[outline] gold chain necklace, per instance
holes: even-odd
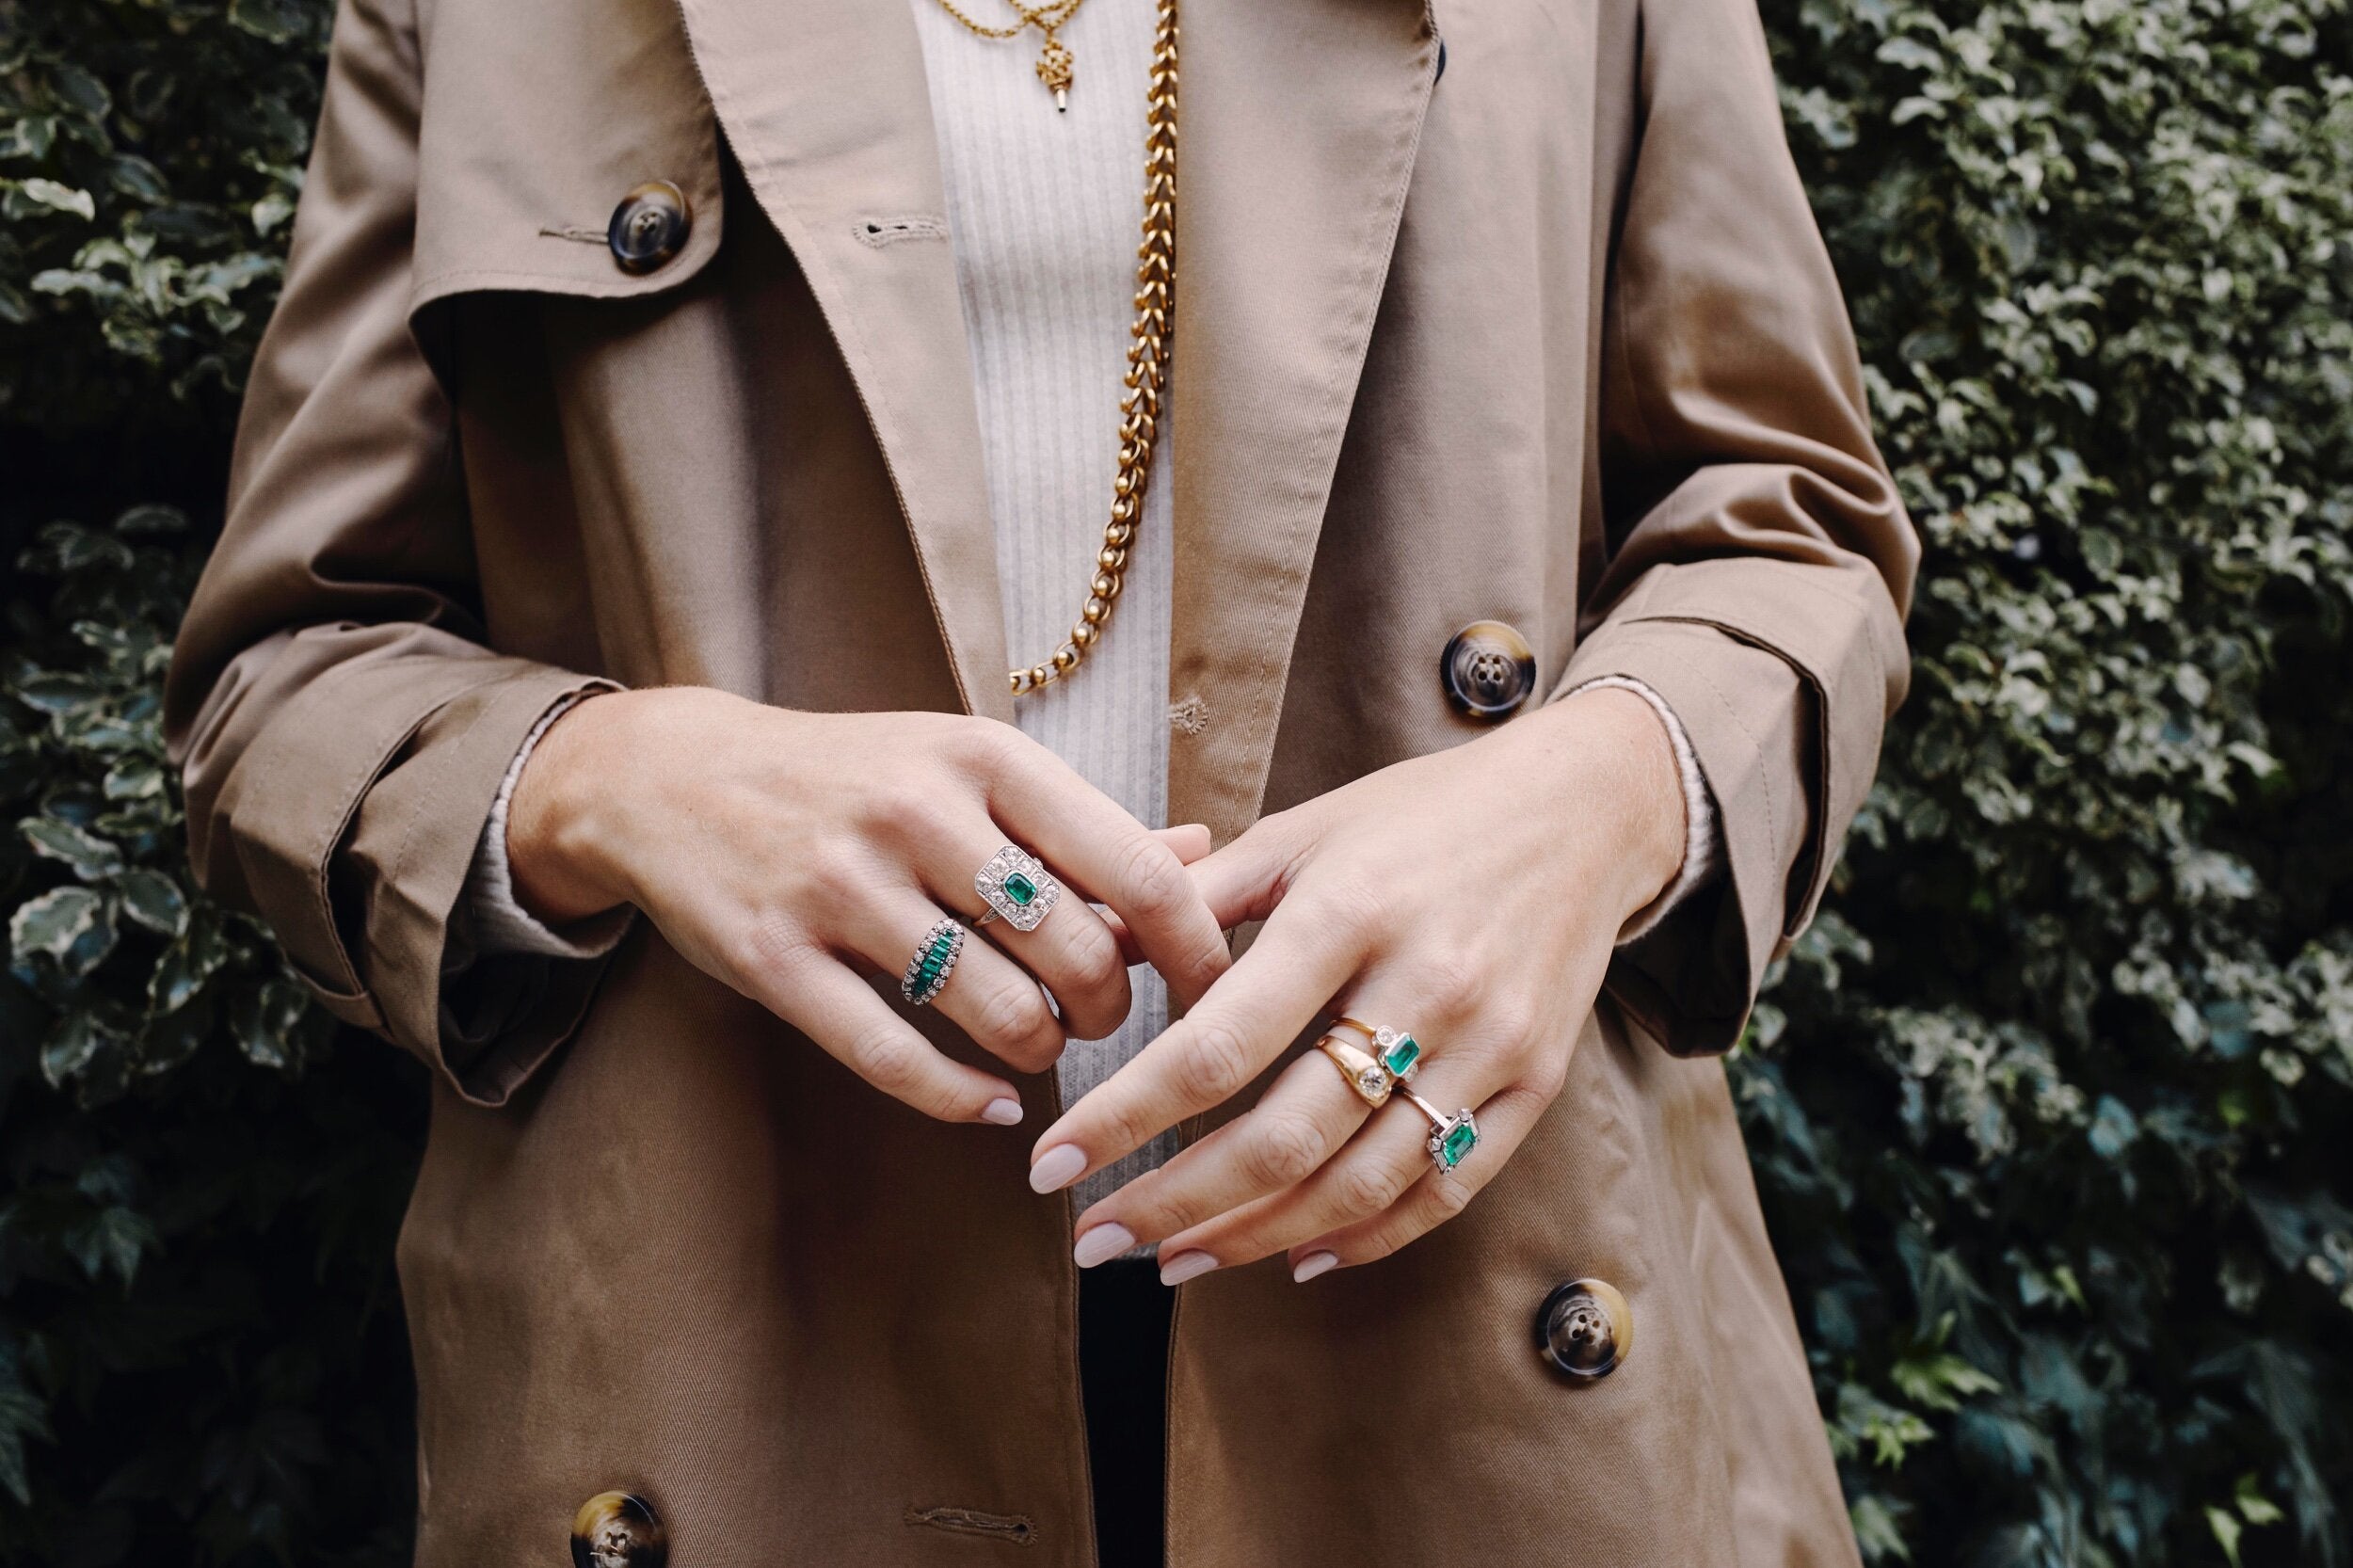
[[[1058,111],[1066,111],[1068,91],[1072,84],[1075,57],[1056,34],[1077,12],[1085,0],[1056,0],[1053,4],[1033,8],[1021,4],[1019,0],[1006,0],[1020,20],[1009,26],[994,27],[978,23],[950,0],[937,0],[950,16],[976,36],[997,40],[1012,39],[1032,25],[1041,31],[1044,42],[1034,69],[1040,80],[1054,96]]]
[[[1176,0],[1160,0],[1147,101],[1144,206],[1128,364],[1113,501],[1080,618],[1046,663],[1008,672],[1015,696],[1034,692],[1074,671],[1098,641],[1121,589],[1148,484],[1171,350],[1175,236],[1177,69]]]

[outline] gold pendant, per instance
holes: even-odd
[[[1072,84],[1074,56],[1049,30],[1035,67],[1035,74],[1054,96],[1058,112],[1066,112],[1068,92]]]

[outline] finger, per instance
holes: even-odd
[[[1225,1101],[1248,1086],[1289,1044],[1314,1023],[1327,1001],[1353,974],[1363,950],[1355,927],[1295,901],[1279,910],[1257,941],[1187,1014],[1104,1082],[1088,1092],[1040,1139],[1032,1156],[1032,1183],[1040,1192],[1058,1189],[1129,1152],[1180,1120]]]
[[[1213,840],[1206,824],[1187,824],[1152,830],[1153,836],[1170,848],[1188,867],[1211,853]],[[1123,959],[1131,967],[1147,961],[1142,950],[1116,913],[1106,908],[1098,911],[1119,944]]]
[[[956,961],[932,1004],[985,1049],[1020,1071],[1041,1072],[1057,1061],[1064,1043],[1064,1032],[1035,977],[986,942],[975,939],[968,933]],[[899,979],[941,917],[941,911],[913,887],[900,888],[845,916],[842,940],[878,971]]]
[[[1309,1050],[1284,1071],[1255,1108],[1090,1208],[1076,1224],[1080,1256],[1115,1256],[1102,1251],[1111,1241],[1089,1246],[1086,1239],[1103,1226],[1114,1226],[1125,1240],[1115,1250],[1122,1253],[1140,1242],[1154,1242],[1260,1197],[1293,1187],[1321,1166],[1365,1121],[1372,1110],[1321,1050]]]
[[[1152,836],[1170,848],[1181,863],[1189,866],[1212,853],[1213,841],[1209,827],[1201,824],[1183,824],[1152,830]]]
[[[941,1121],[1018,1123],[1022,1109],[1017,1091],[1004,1080],[946,1057],[892,1009],[867,984],[831,954],[812,945],[783,964],[747,967],[739,988],[797,1029],[875,1088]]]
[[[1047,985],[1061,1012],[1063,1030],[1073,1038],[1100,1039],[1113,1032],[1128,1015],[1132,1000],[1127,963],[1103,918],[1078,897],[1061,897],[1034,930],[1021,933],[1002,920],[979,928],[973,919],[964,920]],[[980,903],[973,876],[1009,840],[1003,828],[977,810],[957,809],[920,829],[915,852],[917,879],[948,910],[966,910]],[[968,943],[968,950],[989,943]]]
[[[1431,1124],[1402,1095],[1396,1095],[1337,1154],[1296,1187],[1164,1240],[1160,1249],[1161,1267],[1188,1278],[1211,1267],[1233,1267],[1338,1232],[1385,1213],[1421,1183],[1460,1183],[1479,1174],[1468,1160],[1486,1162],[1485,1128],[1480,1123],[1481,1144],[1453,1174],[1440,1176],[1428,1151]],[[1410,1086],[1443,1113],[1480,1104],[1509,1080],[1459,1056],[1432,1062]],[[1184,1262],[1188,1254],[1200,1254],[1212,1262]]]
[[[1395,1204],[1374,1218],[1289,1247],[1289,1264],[1295,1279],[1303,1283],[1337,1267],[1352,1266],[1385,1257],[1459,1214],[1493,1179],[1532,1130],[1550,1100],[1537,1089],[1524,1084],[1504,1089],[1477,1109],[1478,1145],[1471,1156],[1449,1174],[1432,1169]]]
[[[1086,897],[1109,906],[1132,935],[1135,947],[1160,972],[1179,1010],[1202,996],[1231,961],[1223,932],[1202,901],[1176,853],[1050,752],[1034,744],[1012,748],[989,791],[989,808],[996,821]],[[1101,935],[1117,951],[1106,926]],[[1052,915],[1040,931],[1057,922]]]

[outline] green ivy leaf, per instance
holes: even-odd
[[[21,833],[38,855],[65,863],[82,881],[93,881],[121,869],[121,851],[115,845],[70,823],[50,816],[29,819],[20,824]]]
[[[176,937],[187,931],[190,908],[178,884],[171,878],[152,869],[139,868],[126,872],[114,885],[121,899],[124,913],[143,926],[166,936]]]
[[[37,953],[61,962],[101,928],[105,912],[105,902],[99,893],[81,887],[62,887],[33,898],[18,907],[9,920],[12,952],[19,962]]]

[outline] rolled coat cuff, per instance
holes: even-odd
[[[1900,696],[1907,667],[1894,609],[1868,571],[1750,557],[1655,566],[1577,648],[1556,690],[1561,696],[1606,676],[1625,676],[1655,690],[1681,722],[1716,805],[1725,875],[1687,896],[1646,934],[1618,949],[1605,984],[1627,1011],[1678,1055],[1724,1050],[1737,1042],[1768,968],[1812,919],[1830,879],[1839,841],[1869,786],[1887,714]]]

